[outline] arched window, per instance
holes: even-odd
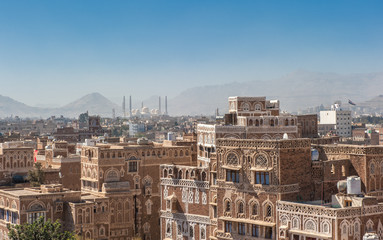
[[[329,233],[330,231],[330,227],[329,223],[324,223],[323,226],[323,230],[321,230],[325,233]]]
[[[248,103],[243,103],[242,106],[243,111],[249,111],[250,109],[250,107]]]
[[[239,202],[238,209],[238,213],[244,213],[244,206],[243,202]]]
[[[285,126],[288,126],[289,124],[289,123],[288,119],[285,119]]]
[[[255,107],[255,111],[261,111],[261,105],[260,104],[256,104]]]
[[[119,175],[118,171],[113,169],[113,170],[108,171],[106,175],[105,180],[107,182],[115,182],[119,181]]]
[[[359,231],[360,227],[359,222],[356,221],[354,224],[354,233],[359,233]]]
[[[166,231],[169,235],[171,232],[171,227],[169,222],[167,222],[166,227]]]
[[[335,167],[333,163],[331,166],[331,174],[335,174]]]
[[[299,222],[298,218],[294,218],[292,222],[292,229],[299,229]]]
[[[225,212],[230,212],[231,210],[231,204],[229,200],[226,200],[225,205]]]
[[[259,120],[257,118],[255,121],[255,126],[259,126]]]
[[[200,180],[205,181],[206,181],[206,174],[207,173],[203,172],[202,172],[201,176],[202,174],[202,179]]]
[[[266,209],[265,212],[266,210],[265,215],[267,217],[272,217],[272,206],[269,204],[266,205]]]
[[[78,209],[77,218],[77,222],[78,224],[82,224],[82,209]]]
[[[227,157],[226,162],[229,165],[238,165],[239,163],[238,157],[233,153],[229,153]]]
[[[307,220],[305,224],[305,230],[310,231],[316,231],[315,223],[311,220]]]
[[[274,126],[275,124],[274,125],[274,120],[272,118],[270,121],[270,126]]]
[[[375,174],[375,165],[376,164],[372,163],[370,165],[370,174],[373,175]]]
[[[368,232],[372,232],[374,227],[374,224],[371,219],[369,219],[366,224],[366,231]]]
[[[99,231],[99,235],[102,236],[104,236],[105,232],[105,231],[104,227],[100,227]]]
[[[201,240],[207,239],[206,238],[206,233],[205,230],[206,232],[205,228],[201,228]]]
[[[250,119],[248,123],[248,126],[252,126],[253,124],[253,120]]]
[[[90,208],[87,208],[86,211],[86,216],[85,214],[86,218],[86,223],[90,223],[91,221],[90,217],[91,213],[90,212]]]
[[[152,212],[152,208],[153,202],[152,204],[151,200],[147,200],[146,205],[145,203],[146,207],[147,213],[149,216]]]
[[[266,157],[264,156],[266,155],[261,154],[257,156],[256,159],[255,164],[256,162],[256,167],[265,168],[268,166],[268,161]]]
[[[251,207],[251,215],[255,216],[258,215],[258,204],[257,203],[253,203]]]

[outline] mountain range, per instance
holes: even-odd
[[[115,109],[117,117],[121,112],[120,108],[122,108],[99,93],[92,93],[86,95],[81,98],[70,103],[64,106],[57,108],[50,108],[32,107],[8,97],[0,95],[0,118],[8,117],[12,115],[22,117],[40,117],[45,118],[51,116],[58,116],[62,115],[66,117],[78,117],[78,115],[87,111],[92,115],[99,115],[108,117],[112,116],[112,109]]]
[[[218,107],[221,114],[228,111],[228,96],[265,96],[269,99],[279,99],[281,104],[281,109],[291,112],[296,112],[307,108],[322,105],[328,106],[339,100],[343,101],[343,106],[347,104],[349,99],[358,104],[371,99],[383,93],[383,73],[353,74],[342,75],[335,73],[323,73],[303,71],[297,71],[274,80],[266,81],[234,82],[229,84],[205,86],[188,89],[169,101],[169,113],[177,115],[192,114],[208,114],[213,115]],[[380,100],[381,111],[383,111],[382,102]]]
[[[218,107],[221,114],[227,112],[228,108],[228,103],[227,101],[229,96],[265,96],[269,99],[279,99],[281,103],[281,109],[292,112],[323,104],[324,105],[330,105],[335,101],[340,100],[346,105],[349,98],[363,109],[370,109],[376,112],[383,112],[383,97],[382,93],[383,85],[383,73],[349,74],[326,73],[302,71],[297,71],[276,79],[264,81],[234,82],[228,84],[214,85],[210,85],[186,89],[174,97],[168,99],[168,111],[170,115],[213,115]],[[56,108],[50,108],[32,107],[7,97],[0,95],[0,119],[8,116],[33,117],[48,117],[54,115],[58,116],[63,115],[67,117],[76,117],[81,113],[88,111],[92,115],[99,115],[107,117],[112,116],[112,109],[115,109],[116,116],[121,116],[121,106],[114,103],[99,93],[91,93],[64,106]],[[143,101],[144,105],[150,108],[158,108],[158,96],[153,96]],[[162,100],[162,111],[164,111],[164,100]],[[136,104],[138,100],[133,99]]]

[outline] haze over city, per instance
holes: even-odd
[[[34,1],[1,1],[0,6],[0,95],[7,96],[32,106],[53,107],[62,106],[92,92],[99,92],[119,105],[124,94],[141,100],[156,95],[175,97],[183,91],[193,87],[227,84],[235,82],[257,82],[282,78],[298,71],[305,71],[317,73],[362,74],[382,72],[383,62],[382,1],[201,1]],[[274,86],[280,92],[278,83]],[[353,93],[358,94],[359,88]],[[267,93],[273,96],[279,94]]]
[[[106,1],[96,0],[0,1],[0,240],[277,240],[383,240],[383,0],[356,1],[262,0],[188,0],[120,0]]]

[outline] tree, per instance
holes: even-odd
[[[31,224],[27,223],[22,225],[14,225],[8,224],[7,227],[9,231],[8,235],[10,240],[75,240],[74,234],[66,231],[62,231],[62,226],[57,219],[54,223],[50,220],[44,221],[44,217],[40,217],[40,218]]]
[[[42,164],[40,163],[35,163],[34,169],[29,171],[28,173],[28,177],[27,178],[30,182],[32,186],[33,187],[37,187],[44,183],[45,178],[45,174],[43,170],[42,169]]]

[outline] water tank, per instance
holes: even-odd
[[[342,181],[338,181],[337,186],[339,192],[341,192],[345,193],[347,188],[347,181],[345,180],[340,180]]]
[[[313,149],[312,147],[311,152],[311,160],[314,161],[318,161],[319,159],[319,153],[317,149]]]
[[[284,140],[288,139],[288,134],[286,133],[283,134],[283,138]]]
[[[347,194],[354,194],[356,195],[361,194],[361,182],[360,177],[355,176],[351,176],[347,178]]]
[[[140,145],[147,145],[149,142],[147,138],[143,137],[138,139],[137,140],[137,144]]]
[[[375,233],[367,233],[363,236],[363,240],[379,240],[379,236]]]

